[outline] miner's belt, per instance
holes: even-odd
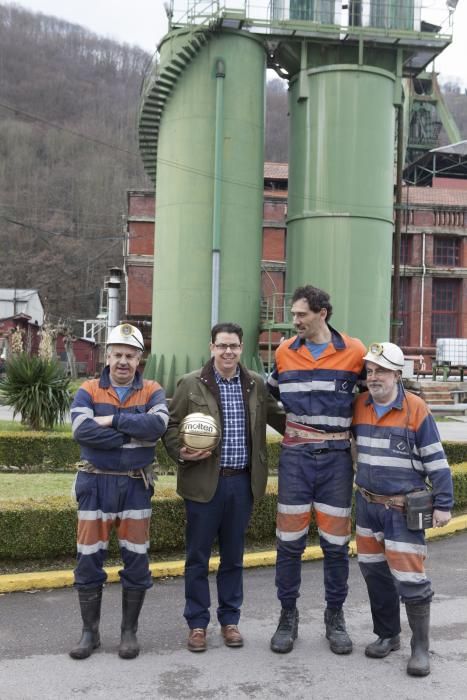
[[[334,432],[325,432],[287,419],[285,432],[282,444],[288,446],[303,444],[320,444],[334,440],[349,440],[350,436],[350,431]]]
[[[123,471],[109,470],[102,470],[87,462],[82,462],[78,464],[77,470],[80,471],[102,475],[123,476],[138,479],[143,479],[146,490],[150,485],[154,485],[154,476],[152,468],[141,468],[134,470]]]
[[[384,505],[386,509],[392,508],[397,510],[404,511],[406,506],[406,496],[402,494],[386,495],[374,494],[359,486],[356,487],[366,501],[370,503],[375,503]]]

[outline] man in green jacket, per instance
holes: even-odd
[[[244,540],[254,501],[264,496],[268,473],[266,443],[266,423],[283,434],[285,426],[284,413],[268,391],[264,380],[259,374],[249,371],[240,363],[243,333],[241,327],[233,323],[219,323],[211,331],[211,360],[202,368],[184,376],[180,381],[170,405],[170,417],[164,443],[169,454],[178,464],[177,492],[185,499],[186,514],[185,615],[189,628],[188,649],[193,652],[206,651],[206,631],[210,618],[210,603],[208,569],[213,541],[219,537],[220,563],[217,575],[218,605],[217,614],[225,644],[230,647],[243,646],[243,639],[237,627],[243,598],[243,562]],[[189,413],[202,413],[214,417],[222,435],[219,445],[213,450],[190,450],[181,444],[178,430],[182,421]]]

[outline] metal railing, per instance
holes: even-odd
[[[332,26],[345,30],[350,27],[357,28],[422,33],[436,35],[451,36],[452,31],[454,8],[448,5],[445,0],[350,0],[346,1],[342,0],[171,0],[166,7],[171,27],[213,26],[216,24],[237,29],[243,27],[253,31],[273,31],[280,28],[285,29],[287,25],[301,27],[305,24]]]
[[[272,370],[274,359],[274,351],[278,341],[273,339],[273,334],[281,333],[281,339],[289,337],[294,333],[294,327],[292,322],[291,307],[292,294],[288,293],[279,293],[277,292],[261,299],[260,316],[260,330],[267,333],[266,349],[267,353],[267,358],[265,363],[267,374]]]
[[[265,329],[269,326],[280,325],[292,325],[291,308],[291,304],[292,294],[280,293],[273,293],[272,295],[261,299],[261,312],[260,310],[262,328]]]

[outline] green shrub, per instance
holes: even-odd
[[[0,539],[0,559],[51,559],[74,554],[76,549],[76,508],[71,499],[59,498],[50,498],[40,501],[33,500],[2,503],[0,510],[0,531],[4,534]]]
[[[455,504],[454,507],[455,512],[465,512],[467,509],[467,460],[464,463],[458,464],[452,467],[452,473],[454,485]]]
[[[0,504],[0,560],[36,560],[75,556],[76,528],[76,505],[70,498],[50,497],[39,500],[7,501]],[[170,489],[165,488],[152,500],[153,515],[151,521],[150,537],[152,554],[167,554],[184,549],[185,521],[185,512],[183,500]],[[255,505],[247,535],[247,543],[251,545],[274,541],[275,528],[277,497],[277,485],[270,485],[264,498]],[[467,463],[456,466],[453,470],[455,505],[454,512],[459,513],[467,511]],[[118,556],[118,544],[113,533],[109,549],[110,556]],[[315,541],[318,535],[315,522],[313,517],[310,527],[310,539]],[[353,529],[355,520],[353,508],[352,513]]]
[[[448,462],[451,466],[467,462],[467,442],[443,442],[443,446],[445,451]]]
[[[13,407],[15,415],[20,413],[23,421],[29,425],[33,430],[52,429],[55,424],[64,422],[71,403],[72,397],[69,387],[70,380],[65,374],[58,363],[25,353],[13,355],[6,365],[5,377],[0,383],[0,397],[3,403]]]
[[[60,433],[32,432],[21,432],[0,432],[0,465],[13,466],[25,471],[68,471],[74,469],[74,465],[79,459],[79,445],[72,439],[70,434]]]
[[[70,433],[5,431],[0,433],[0,465],[14,466],[25,471],[70,470],[79,459],[79,446],[73,439]],[[467,461],[467,443],[451,442],[445,442],[443,444],[450,466]],[[158,442],[156,449],[159,474],[176,474],[176,466],[167,454],[162,444]],[[270,473],[275,473],[278,467],[280,451],[280,441],[272,440],[267,444]]]

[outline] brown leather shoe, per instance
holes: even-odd
[[[187,647],[189,651],[196,652],[202,652],[207,649],[206,634],[206,628],[194,628],[190,630],[187,643]]]
[[[230,625],[221,626],[221,630],[225,645],[229,647],[243,647],[243,637],[239,631],[238,626],[233,624],[228,624]]]

